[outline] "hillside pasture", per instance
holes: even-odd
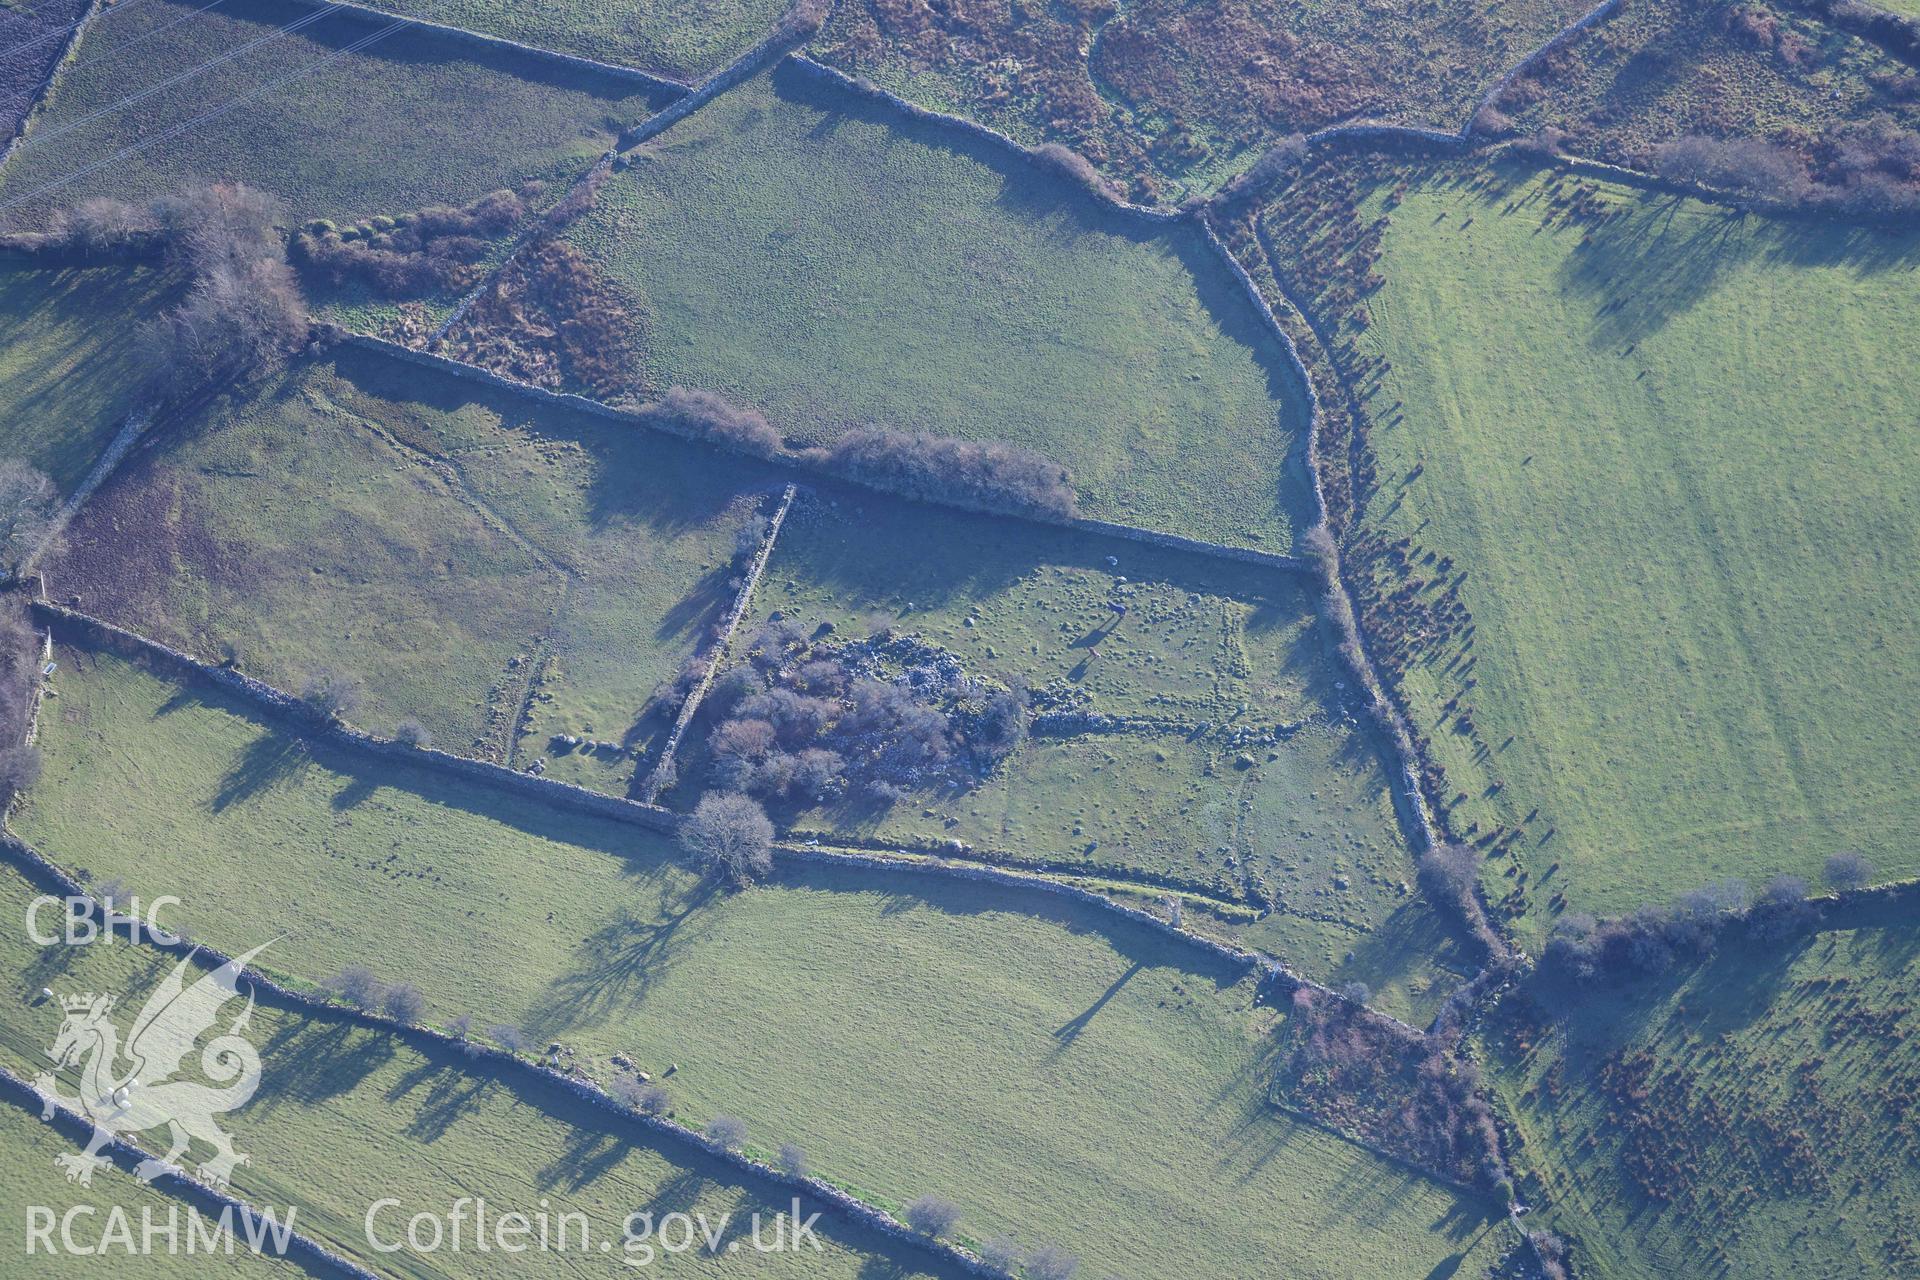
[[[1065,466],[1086,515],[1284,553],[1310,518],[1300,386],[1251,304],[1193,227],[1154,227],[1103,206],[1054,175],[942,126],[921,124],[785,66],[724,96],[639,149],[600,191],[597,207],[567,234],[632,301],[648,383],[702,388],[760,408],[795,443],[828,444],[851,426],[875,425],[1026,446]]]
[[[1487,1037],[1493,1082],[1522,1136],[1521,1161],[1534,1172],[1522,1198],[1544,1193],[1550,1224],[1574,1242],[1580,1274],[1630,1278],[1713,1273],[1759,1277],[1900,1275],[1920,1267],[1920,1241],[1910,1209],[1920,1191],[1920,1140],[1915,1127],[1915,1097],[1920,1088],[1920,1020],[1913,1005],[1920,964],[1912,892],[1830,908],[1820,930],[1782,944],[1736,939],[1699,967],[1605,991],[1518,993],[1496,1014]]]
[[[92,22],[57,91],[0,178],[0,222],[32,228],[52,211],[101,194],[140,203],[198,180],[237,179],[283,197],[293,218],[354,218],[414,209],[436,200],[461,205],[489,191],[534,179],[569,183],[627,127],[665,100],[629,77],[600,76],[525,55],[497,52],[416,29],[397,31],[358,51],[350,47],[388,25],[376,19],[324,10],[293,0],[229,0],[215,8],[168,0],[144,0]],[[323,15],[283,36],[277,30],[315,14]],[[489,128],[474,128],[474,111],[484,108]]]
[[[565,734],[608,745],[550,756],[554,773],[622,794],[646,745],[634,735],[642,704],[702,643],[726,604],[729,559],[772,479],[682,441],[515,398],[353,347],[298,364],[277,382],[172,430],[126,465],[81,513],[47,568],[52,591],[92,613],[216,661],[236,657],[246,671],[296,693],[323,670],[357,681],[366,696],[348,718],[385,734],[406,718],[418,719],[444,748],[498,760],[549,757],[551,740]]]
[[[26,460],[48,474],[63,495],[77,487],[135,407],[144,370],[133,329],[139,320],[162,313],[175,297],[180,283],[159,269],[56,265],[47,259],[0,254],[0,327],[7,339],[0,347],[0,455]]]
[[[648,1133],[563,1090],[466,1055],[263,1000],[253,1008],[246,1031],[261,1059],[260,1089],[250,1102],[218,1119],[250,1161],[234,1170],[232,1190],[251,1203],[272,1207],[302,1233],[379,1274],[406,1278],[600,1275],[629,1259],[622,1236],[629,1213],[704,1215],[723,1242],[741,1243],[727,1259],[742,1275],[838,1280],[881,1274],[909,1278],[953,1274],[828,1214],[815,1225],[821,1248],[758,1253],[749,1245],[752,1215],[762,1215],[765,1240],[773,1239],[773,1215],[791,1208],[791,1194],[775,1184],[744,1180],[739,1171],[685,1145],[650,1141]],[[38,998],[39,988],[116,994],[115,1022],[124,1032],[176,958],[126,943],[38,948],[12,922],[0,933],[7,992],[0,1004],[0,1064],[29,1077],[48,1067],[44,1051],[59,1028],[60,1008]],[[474,1208],[469,1202],[458,1248],[447,1219],[463,1196],[484,1199],[489,1223],[517,1211],[536,1224],[521,1251],[476,1247]],[[177,1258],[172,1272],[162,1258],[114,1262],[115,1275],[304,1274],[288,1265],[241,1259]],[[52,1160],[65,1141],[57,1137],[30,1150],[9,1147],[5,1184],[60,1180]],[[126,1173],[98,1173],[91,1190],[59,1185],[45,1204],[146,1196]],[[713,1265],[702,1249],[670,1254],[656,1243],[645,1270],[672,1275],[705,1274]],[[9,916],[19,922],[33,888],[11,866],[0,871]],[[440,1218],[439,1249],[409,1248],[407,1221],[418,1212]],[[577,1221],[560,1247],[560,1214],[585,1215],[586,1245]],[[57,1079],[61,1093],[77,1093],[78,1073],[68,1069]],[[550,1226],[547,1249],[534,1247],[542,1212]],[[249,948],[270,935],[258,922],[245,931]],[[71,1274],[100,1275],[97,1260]],[[105,1223],[82,1218],[80,1236]],[[821,1205],[803,1199],[802,1218]],[[188,1161],[211,1153],[196,1146]]]
[[[1514,168],[1458,176],[1394,174],[1380,180],[1360,215],[1387,214],[1377,290],[1355,350],[1386,364],[1370,403],[1378,488],[1368,506],[1359,548],[1376,563],[1399,562],[1406,601],[1457,598],[1467,612],[1424,635],[1392,634],[1402,606],[1369,614],[1378,649],[1396,664],[1415,724],[1442,770],[1454,830],[1513,852],[1489,863],[1489,891],[1536,941],[1560,909],[1620,914],[1731,875],[1758,883],[1781,871],[1814,880],[1829,853],[1857,847],[1889,878],[1920,868],[1920,747],[1904,712],[1920,697],[1920,605],[1909,568],[1920,548],[1914,423],[1920,404],[1897,350],[1920,305],[1920,238],[1815,224],[1776,223],[1702,204]]]
[[[471,1010],[477,1023],[518,1022],[536,1044],[560,1041],[594,1074],[618,1052],[665,1081],[680,1117],[698,1125],[718,1112],[744,1118],[753,1151],[797,1141],[819,1172],[878,1204],[897,1207],[932,1188],[965,1207],[963,1236],[1062,1242],[1092,1269],[1239,1277],[1271,1274],[1427,1276],[1436,1265],[1465,1266],[1504,1243],[1497,1215],[1329,1135],[1279,1117],[1263,1101],[1273,1010],[1260,1003],[1251,974],[1089,907],[1000,887],[917,875],[794,866],[748,892],[724,893],[696,880],[656,836],[288,737],[211,692],[168,684],[119,659],[62,648],[59,709],[43,726],[48,768],[19,822],[23,833],[55,858],[147,894],[178,892],[180,925],[209,941],[246,942],[270,916],[281,930],[272,967],[312,982],[353,961],[420,986],[436,1020]]]
[[[433,21],[502,37],[537,47],[627,66],[681,80],[696,80],[742,53],[770,31],[789,6],[786,0],[648,0],[643,4],[614,6],[576,1],[535,6],[516,4],[506,0],[386,0],[375,7],[399,14],[417,14]]]

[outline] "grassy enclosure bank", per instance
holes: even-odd
[[[171,0],[145,0],[90,24],[72,65],[23,148],[8,161],[0,189],[7,225],[35,227],[50,211],[101,194],[137,202],[171,192],[197,179],[234,178],[281,196],[294,218],[391,215],[437,201],[463,204],[489,191],[535,179],[571,182],[621,131],[665,101],[633,79],[597,75],[525,55],[487,50],[417,29],[398,31],[357,52],[346,49],[386,24],[354,15],[329,14],[282,37],[275,30],[321,10],[294,0],[228,0],[215,9]],[[266,91],[203,123],[173,134],[172,129],[262,88]],[[150,137],[155,145],[125,159],[101,163]],[[482,109],[489,127],[473,127]]]
[[[1558,894],[1574,910],[1620,913],[1724,876],[1816,875],[1828,853],[1859,848],[1890,878],[1920,868],[1920,745],[1907,718],[1920,693],[1920,600],[1910,568],[1920,553],[1920,400],[1900,347],[1920,317],[1920,238],[1808,223],[1775,223],[1684,200],[1589,183],[1591,216],[1571,217],[1572,182],[1511,168],[1459,179],[1420,178],[1391,213],[1363,348],[1392,365],[1372,400],[1380,482],[1364,532],[1381,543],[1408,537],[1419,576],[1458,589],[1473,627],[1430,646],[1404,679],[1416,721],[1446,773],[1456,828],[1524,827],[1516,861],[1491,864],[1493,897],[1525,884],[1512,903],[1539,938]]]
[[[407,1278],[606,1275],[621,1268],[623,1223],[632,1212],[702,1214],[728,1240],[743,1240],[754,1212],[766,1218],[790,1208],[791,1195],[772,1185],[743,1183],[737,1171],[689,1148],[651,1146],[643,1132],[552,1086],[531,1084],[452,1050],[416,1047],[389,1035],[262,1002],[254,1007],[246,1033],[261,1059],[260,1089],[247,1105],[217,1117],[249,1161],[234,1171],[232,1189],[240,1198],[293,1215],[296,1230],[380,1274]],[[62,1015],[38,991],[114,993],[114,1021],[124,1037],[148,996],[173,968],[177,958],[121,942],[78,947],[32,945],[19,922],[32,889],[11,866],[0,870],[0,896],[12,922],[0,934],[7,991],[0,1003],[0,1063],[28,1078],[43,1070]],[[821,1252],[758,1253],[746,1242],[726,1260],[741,1275],[829,1280],[948,1275],[920,1270],[920,1259],[829,1216],[817,1223]],[[454,1249],[446,1218],[460,1197],[483,1197],[491,1220],[510,1212],[586,1215],[592,1241],[609,1240],[613,1257],[592,1247],[511,1252],[475,1249],[473,1211],[468,1207],[463,1248]],[[130,1175],[106,1169],[87,1190],[61,1185],[50,1204],[137,1194]],[[405,1249],[407,1221],[415,1212],[438,1216],[445,1233],[436,1252]],[[647,1272],[707,1274],[714,1263],[697,1250],[675,1256],[656,1250]],[[28,1182],[38,1169],[39,1151],[9,1149],[9,1178]],[[373,1229],[381,1244],[401,1243],[400,1252],[376,1251],[366,1233],[369,1211],[384,1197],[401,1201],[378,1211]],[[256,1274],[303,1272],[235,1259],[233,1270]],[[264,917],[245,931],[249,947],[272,935]],[[60,1072],[59,1091],[70,1097],[78,1090],[78,1073]],[[234,1000],[219,1014],[223,1031],[243,1005]],[[191,1274],[225,1274],[197,1256]],[[64,1140],[55,1139],[45,1157],[47,1176]],[[188,1055],[183,1077],[194,1080],[198,1055]],[[135,1260],[114,1273],[147,1274]],[[196,1147],[189,1162],[212,1153]]]
[[[615,747],[553,757],[555,773],[623,793],[640,748],[634,721],[654,686],[675,673],[725,607],[730,559],[772,479],[771,471],[669,437],[516,398],[354,347],[303,362],[241,402],[168,427],[160,443],[133,458],[82,512],[47,569],[54,595],[78,594],[86,610],[216,661],[237,653],[245,670],[295,693],[326,670],[360,684],[365,696],[349,718],[386,734],[402,719],[417,718],[444,748],[500,759],[524,737],[523,761],[548,753],[551,736],[570,733]]]
[[[656,836],[310,745],[264,727],[222,699],[160,681],[121,660],[62,649],[61,698],[43,728],[48,769],[18,825],[54,858],[151,893],[179,892],[183,925],[210,940],[235,939],[268,910],[290,925],[274,966],[313,980],[355,961],[422,987],[436,1016],[520,1023],[537,1043],[563,1042],[596,1074],[618,1052],[665,1082],[682,1116],[697,1124],[720,1112],[745,1118],[754,1150],[797,1141],[822,1174],[896,1208],[930,1190],[961,1203],[973,1239],[1008,1230],[1029,1243],[1058,1240],[1093,1268],[1254,1277],[1279,1264],[1298,1276],[1423,1275],[1455,1254],[1499,1246],[1501,1233],[1482,1207],[1269,1110],[1263,1095],[1274,1010],[1256,1004],[1252,980],[1187,946],[1083,907],[992,886],[900,875],[807,869],[736,896],[701,887]],[[112,805],[74,803],[79,795],[117,797]]]
[[[1310,517],[1301,392],[1290,367],[1233,279],[1190,226],[1155,228],[1105,208],[1055,175],[939,126],[919,124],[784,67],[723,97],[638,150],[569,237],[630,295],[645,318],[641,359],[652,385],[697,385],[758,406],[789,435],[822,444],[861,423],[1015,443],[1043,452],[1069,469],[1087,515],[1284,552]]]

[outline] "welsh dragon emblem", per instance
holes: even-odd
[[[94,1172],[108,1163],[99,1151],[115,1137],[165,1126],[171,1131],[167,1153],[141,1161],[134,1172],[145,1183],[166,1172],[183,1172],[179,1162],[195,1138],[215,1149],[197,1168],[199,1179],[216,1186],[226,1186],[236,1165],[249,1162],[213,1117],[244,1105],[258,1089],[262,1069],[255,1047],[242,1035],[253,1011],[252,995],[226,1031],[208,1042],[199,1056],[201,1071],[215,1086],[180,1077],[182,1064],[201,1036],[217,1022],[221,1007],[238,996],[238,978],[265,943],[188,986],[186,979],[193,957],[185,957],[145,1003],[123,1046],[111,1017],[115,998],[91,993],[61,997],[64,1020],[48,1055],[59,1067],[80,1069],[80,1094],[72,1097],[59,1093],[54,1075],[43,1071],[33,1083],[43,1100],[43,1118],[51,1118],[57,1103],[88,1118],[94,1127],[83,1152],[62,1152],[55,1160],[70,1181],[89,1186]]]

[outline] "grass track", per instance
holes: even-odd
[[[1484,1212],[1335,1138],[1284,1120],[1262,1101],[1271,1010],[1253,1006],[1251,984],[1183,947],[1083,908],[976,884],[813,870],[734,897],[702,892],[654,837],[343,756],[270,733],[219,699],[179,691],[116,660],[67,653],[59,710],[43,727],[49,766],[20,826],[59,860],[126,877],[144,893],[179,891],[185,926],[210,940],[241,937],[269,915],[290,926],[276,965],[316,977],[351,959],[419,983],[443,1016],[466,1008],[572,1046],[598,1070],[616,1050],[653,1072],[678,1063],[669,1085],[683,1114],[697,1122],[719,1111],[744,1116],[756,1147],[799,1141],[821,1172],[889,1205],[932,1189],[960,1201],[976,1239],[1006,1229],[1029,1241],[1062,1240],[1095,1270],[1234,1276],[1424,1275],[1455,1253],[1498,1245]]]

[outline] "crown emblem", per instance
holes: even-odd
[[[65,995],[59,999],[63,1010],[70,1013],[84,1013],[90,1010],[96,998],[93,993]],[[103,1010],[111,1007],[112,997],[107,997]]]

